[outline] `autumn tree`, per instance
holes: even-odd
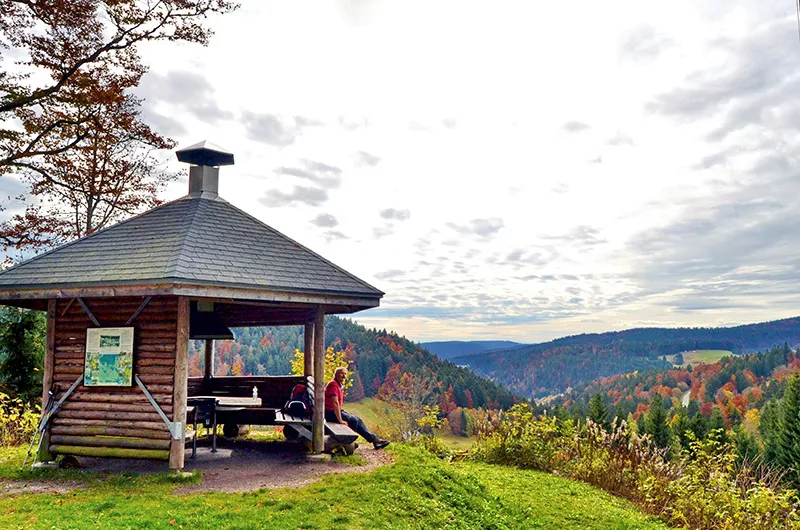
[[[174,176],[163,170],[153,151],[174,147],[174,143],[154,132],[139,119],[139,102],[133,95],[119,90],[115,83],[124,82],[129,89],[137,85],[143,71],[124,79],[100,79],[86,90],[105,93],[97,107],[100,112],[87,128],[84,140],[68,150],[42,157],[36,171],[28,169],[19,174],[29,188],[29,194],[19,198],[26,206],[24,213],[17,214],[0,226],[0,239],[6,247],[35,249],[52,246],[87,235],[108,225],[159,203],[158,194]],[[63,109],[78,115],[81,109]],[[49,178],[42,178],[43,171]]]
[[[189,42],[206,45],[213,32],[202,24],[210,14],[229,13],[238,6],[227,0],[56,0],[50,1],[0,0],[0,47],[16,51],[24,57],[11,67],[5,63],[0,76],[0,172],[16,168],[30,168],[38,171],[40,157],[68,151],[86,138],[88,126],[100,115],[97,104],[103,102],[102,95],[87,89],[96,79],[115,74],[122,78],[140,73],[143,69],[138,52],[139,44],[156,41]],[[58,112],[65,104],[84,111],[77,115],[63,115]]]
[[[0,0],[0,47],[22,58],[13,64],[3,63],[0,72],[0,175],[15,172],[23,176],[36,200],[6,228],[5,246],[44,246],[68,237],[76,237],[151,204],[161,179],[148,180],[154,159],[149,156],[151,149],[171,148],[172,144],[149,129],[138,117],[139,102],[127,92],[137,84],[146,70],[139,57],[139,45],[153,41],[208,43],[212,31],[203,25],[209,15],[230,12],[238,6],[226,0],[56,0],[50,1]],[[68,221],[63,210],[48,210],[47,203],[66,200],[72,217]],[[133,181],[118,181],[123,174]],[[126,194],[118,189],[136,190]],[[42,235],[31,239],[31,233]]]

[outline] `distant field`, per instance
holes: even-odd
[[[722,350],[694,350],[692,351],[686,351],[682,353],[684,360],[683,367],[690,365],[705,364],[715,363],[721,359],[721,358],[733,355],[732,351]],[[674,363],[675,356],[670,356]]]
[[[373,428],[379,431],[384,431],[388,429],[387,421],[387,417],[397,411],[391,405],[383,401],[373,398],[368,398],[354,403],[346,402],[343,409],[360,417],[364,420],[368,427]],[[444,433],[440,436],[446,443],[455,449],[460,450],[469,449],[475,440],[475,437],[466,437],[458,436],[448,433]]]

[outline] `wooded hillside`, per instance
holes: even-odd
[[[644,328],[598,334],[584,334],[561,338],[550,342],[491,352],[478,356],[468,356],[453,358],[454,363],[468,366],[477,373],[498,382],[516,393],[526,396],[545,396],[583,385],[598,378],[651,369],[665,369],[672,366],[662,357],[690,350],[726,350],[739,354],[769,349],[772,345],[787,343],[791,346],[800,344],[800,317],[790,319],[726,328]]]
[[[457,407],[493,409],[509,407],[519,400],[506,389],[450,362],[440,359],[416,343],[385,330],[368,329],[349,320],[328,315],[325,320],[325,345],[344,351],[351,364],[353,383],[347,398],[353,400],[394,393],[397,389],[414,391],[432,404],[439,404],[442,411]],[[304,346],[303,329],[297,326],[234,329],[236,341],[217,341],[215,351],[215,375],[283,375],[291,373],[290,363],[297,349],[302,350]],[[190,375],[200,375],[202,371],[202,343],[190,344]]]

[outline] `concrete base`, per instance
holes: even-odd
[[[37,462],[32,465],[31,469],[59,469],[59,463],[54,461],[45,461],[43,462]]]
[[[319,463],[330,462],[331,458],[329,454],[323,454],[325,453],[318,454],[310,453],[305,456],[305,461],[312,463]]]

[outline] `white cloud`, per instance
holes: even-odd
[[[235,153],[237,164],[221,170],[220,195],[387,293],[379,309],[354,315],[362,323],[396,330],[415,340],[489,338],[535,341],[566,334],[620,329],[646,322],[656,325],[714,325],[760,321],[794,315],[800,302],[792,287],[799,281],[800,248],[791,236],[797,204],[797,112],[792,97],[800,81],[794,12],[779,0],[710,1],[514,2],[358,2],[341,0],[321,3],[313,11],[297,3],[270,1],[245,3],[240,12],[214,20],[216,34],[208,47],[159,45],[142,50],[153,76],[148,88],[161,87],[151,121],[184,145],[208,138]],[[175,97],[177,88],[202,95],[202,104],[190,106]],[[167,199],[185,194],[184,184],[170,187]],[[775,199],[784,206],[768,210]]]

